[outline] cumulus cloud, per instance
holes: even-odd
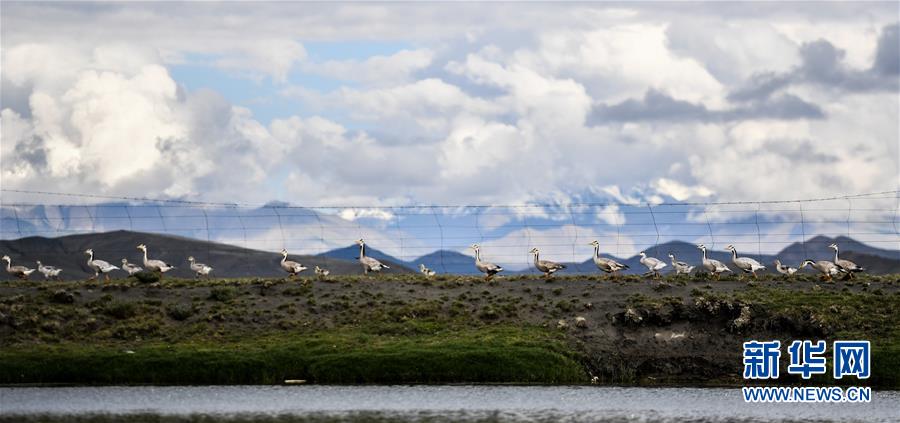
[[[111,4],[104,7],[15,3],[3,8],[2,174],[5,187],[232,201],[265,202],[273,199],[312,206],[369,206],[423,203],[482,204],[613,200],[626,204],[700,200],[760,200],[894,189],[898,182],[897,25],[893,16],[857,20],[860,11],[891,9],[880,5],[791,5],[792,16],[768,6],[704,5],[688,13],[672,5],[510,5],[407,4],[400,15],[392,4],[188,4],[177,13],[155,4]],[[202,64],[215,77],[237,74],[256,80],[259,103],[236,94],[184,86],[172,68],[184,64]],[[415,46],[366,56],[318,60],[307,52],[307,42],[349,40]],[[297,73],[313,74],[330,82],[324,86],[295,81]],[[841,32],[827,30],[838,22]]]
[[[836,47],[828,40],[822,39],[804,43],[799,49],[801,64],[787,72],[777,72],[769,71],[757,73],[741,87],[732,91],[729,95],[730,100],[740,101],[764,99],[775,93],[793,85],[808,84],[832,90],[839,90],[851,92],[881,91],[886,92],[896,92],[900,87],[900,83],[896,77],[899,57],[897,52],[898,38],[897,23],[882,28],[882,35],[878,40],[876,58],[869,69],[857,69],[845,64],[846,51]]]

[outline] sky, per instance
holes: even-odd
[[[900,183],[900,35],[898,3],[726,2],[696,3],[412,3],[188,2],[47,3],[2,2],[1,187],[11,189],[262,204],[275,201],[311,207],[612,202],[618,204],[787,200],[896,190]]]

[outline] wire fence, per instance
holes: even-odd
[[[849,251],[900,261],[900,191],[816,199],[783,201],[640,204],[618,202],[508,205],[412,205],[389,207],[347,206],[309,207],[280,204],[258,205],[49,193],[29,191],[3,190],[1,240],[12,240],[33,237],[56,237],[124,230],[182,237],[271,252],[287,249],[291,254],[340,256],[335,250],[354,245],[356,239],[365,239],[372,255],[380,251],[410,268],[422,263],[442,273],[474,273],[468,247],[476,243],[483,245],[483,257],[514,271],[534,272],[530,248],[540,247],[542,258],[568,263],[572,272],[596,272],[590,260],[594,249],[587,244],[594,240],[600,241],[602,255],[628,259],[641,251],[669,262],[667,254],[675,254],[680,260],[699,262],[697,243],[722,256],[726,245],[734,245],[740,255],[754,257],[765,263],[776,257],[793,265],[806,258],[830,259],[829,243],[837,238],[842,252]],[[105,252],[112,256],[134,254],[134,248]],[[203,258],[205,251],[171,251]],[[47,202],[46,197],[58,196],[57,202]],[[217,248],[212,244],[204,244],[207,251]],[[6,201],[14,193],[16,201]],[[41,201],[28,201],[29,195]]]

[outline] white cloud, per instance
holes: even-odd
[[[696,197],[702,198],[709,197],[714,194],[711,190],[701,185],[693,186],[687,186],[677,181],[666,178],[658,178],[650,184],[660,194],[671,197],[677,201],[684,201]]]
[[[404,49],[390,55],[376,55],[363,60],[329,60],[322,62],[306,62],[301,66],[304,71],[327,77],[349,81],[356,81],[379,86],[391,85],[410,81],[415,73],[430,66],[434,57],[434,52],[428,49],[420,49],[410,50]]]
[[[737,119],[730,121],[636,121],[585,123],[595,106],[641,98],[650,89],[711,109],[728,108],[727,93],[752,74],[794,68],[799,43],[823,37],[846,51],[849,64],[861,70],[870,64],[879,30],[888,17],[868,18],[850,12],[885,10],[883,6],[831,5],[791,5],[791,17],[769,7],[703,5],[688,13],[673,5],[510,5],[428,4],[405,5],[401,15],[393,4],[188,4],[177,12],[151,4],[116,4],[101,8],[16,3],[3,9],[3,186],[151,196],[183,196],[214,200],[264,202],[273,199],[313,205],[383,205],[417,203],[489,204],[612,199],[626,204],[657,203],[664,199],[755,200],[822,196],[894,189],[900,183],[896,92],[843,93],[797,85],[785,90],[823,109],[821,120]],[[199,64],[257,79],[289,94],[292,103],[277,109],[271,122],[262,121],[238,94],[185,90],[166,67],[181,63]],[[303,43],[349,40],[417,46],[389,54],[316,62]],[[298,70],[329,78],[338,88],[282,85]]]

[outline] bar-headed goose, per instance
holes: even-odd
[[[327,269],[322,268],[318,266],[315,266],[314,271],[316,276],[320,279],[327,277],[330,273],[331,272]]]
[[[27,280],[29,275],[37,269],[28,268],[25,266],[11,266],[11,258],[8,256],[3,256],[1,260],[6,261],[6,269],[7,273],[15,276],[20,279]]]
[[[606,273],[611,273],[615,277],[617,276],[617,272],[622,270],[629,269],[629,266],[618,262],[609,258],[601,257],[599,253],[599,248],[600,244],[596,239],[589,244],[594,247],[593,260],[596,266],[602,271]]]
[[[648,268],[648,272],[644,273],[647,275],[653,274],[655,278],[659,278],[660,274],[659,272],[662,268],[666,267],[666,263],[654,257],[649,257],[643,250],[639,254],[641,257],[640,261],[644,266]]]
[[[191,270],[195,272],[198,278],[202,276],[208,276],[213,269],[211,266],[201,263],[196,262],[193,256],[189,256],[188,261],[190,265]]]
[[[490,279],[494,275],[504,270],[502,267],[493,263],[482,261],[481,257],[480,252],[481,247],[477,244],[473,244],[470,248],[474,250],[475,254],[475,265],[478,270],[486,275],[486,279]]]
[[[128,276],[132,276],[137,273],[142,272],[143,268],[135,264],[131,263],[124,257],[121,261],[122,267],[120,267],[130,275]]]
[[[163,274],[176,268],[167,264],[164,261],[155,259],[148,259],[148,250],[147,245],[141,244],[136,247],[143,252],[143,264],[145,269],[155,272],[159,272],[161,279]]]
[[[838,246],[834,243],[828,246],[835,251],[835,254],[833,262],[841,271],[848,274],[851,279],[854,273],[863,272],[865,269],[859,266],[853,262],[848,260],[838,258]]]
[[[566,266],[562,264],[555,262],[547,260],[541,260],[539,257],[540,252],[538,248],[535,247],[529,252],[534,255],[534,264],[537,269],[544,273],[544,277],[550,277],[554,273],[558,271],[566,268]]]
[[[364,270],[364,274],[368,274],[370,271],[379,272],[384,269],[389,269],[390,267],[382,263],[378,260],[372,257],[365,256],[365,243],[363,239],[358,239],[357,243],[360,247],[360,254],[359,261],[362,266]]]
[[[832,280],[834,276],[835,276],[841,273],[840,268],[832,262],[825,260],[815,261],[808,259],[801,264],[800,269],[809,266],[821,273],[821,278],[824,280]]]
[[[781,263],[779,259],[775,259],[774,264],[777,271],[781,274],[786,276],[790,276],[797,272],[798,269]]]
[[[688,263],[681,261],[677,261],[675,256],[673,253],[669,253],[668,256],[670,258],[672,265],[676,272],[676,274],[690,274],[692,270],[696,267],[688,264]]]
[[[708,272],[714,274],[717,280],[718,280],[721,273],[728,272],[732,271],[723,263],[717,260],[713,259],[707,257],[707,251],[705,245],[701,244],[696,247],[702,251],[702,264],[704,268]]]
[[[299,273],[308,268],[297,262],[293,261],[287,260],[288,254],[287,250],[282,248],[281,253],[283,257],[280,263],[281,268],[288,273],[289,273],[289,277],[293,278]]]
[[[433,277],[436,273],[436,271],[426,267],[424,264],[419,264],[419,269],[420,273],[428,277]]]
[[[745,273],[751,273],[755,279],[757,278],[756,271],[763,270],[767,268],[757,261],[748,257],[737,257],[736,248],[732,245],[728,245],[724,250],[732,252],[732,261],[734,265]]]
[[[41,261],[36,261],[38,271],[43,274],[46,280],[54,279],[61,280],[59,275],[62,271],[62,269],[53,266],[49,266],[43,265]]]
[[[120,268],[102,260],[98,259],[94,259],[94,253],[92,249],[89,249],[84,252],[88,256],[87,265],[95,271],[95,275],[88,280],[94,280],[98,278],[101,273],[104,274],[106,282],[110,281],[109,273]]]

